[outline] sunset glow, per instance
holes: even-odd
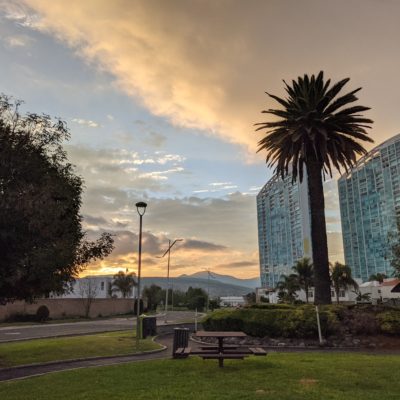
[[[66,146],[69,158],[85,181],[82,215],[89,238],[105,230],[114,233],[116,247],[112,255],[99,263],[88,266],[84,274],[113,274],[121,270],[136,271],[139,221],[135,206],[136,201],[146,201],[148,206],[144,219],[143,276],[165,276],[167,260],[158,258],[168,248],[168,239],[182,238],[171,253],[171,276],[190,274],[206,268],[216,272],[244,278],[258,276],[259,268],[255,195],[273,174],[265,165],[265,155],[255,153],[261,133],[255,133],[253,124],[268,119],[260,111],[273,106],[265,91],[284,96],[282,79],[290,80],[305,72],[311,74],[322,70],[334,81],[350,76],[349,90],[361,86],[361,103],[372,108],[368,116],[375,121],[371,134],[376,144],[400,132],[399,101],[399,76],[400,58],[398,48],[400,3],[395,1],[343,0],[328,2],[317,0],[294,1],[188,0],[103,0],[0,0],[0,91],[25,101],[24,110],[58,116],[66,120],[71,131],[71,140]],[[327,226],[331,261],[343,261],[336,177],[325,184]]]

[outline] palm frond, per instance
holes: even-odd
[[[278,102],[283,107],[278,109],[269,108],[261,112],[280,118],[278,120],[255,123],[256,131],[265,131],[265,135],[258,143],[258,151],[266,150],[266,161],[269,166],[274,167],[276,172],[283,177],[288,175],[290,168],[294,179],[303,179],[304,165],[311,160],[315,160],[320,163],[322,173],[332,175],[332,168],[348,170],[356,162],[357,156],[363,155],[366,151],[361,142],[373,142],[367,131],[374,121],[361,115],[370,108],[360,105],[353,105],[346,107],[359,99],[355,96],[362,88],[357,88],[344,95],[337,97],[345,85],[349,82],[349,78],[343,79],[331,86],[331,80],[324,81],[324,74],[321,70],[318,75],[309,75],[300,76],[289,84],[284,80],[284,88],[287,94],[285,99],[267,92],[269,97]]]

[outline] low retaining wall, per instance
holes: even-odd
[[[23,301],[18,301],[4,305],[0,305],[0,321],[3,321],[14,314],[35,314],[40,305],[46,305],[50,312],[50,318],[83,317],[85,316],[85,305],[83,299],[39,299],[34,303],[30,304]],[[133,313],[134,301],[131,299],[94,299],[91,308],[89,317],[108,316],[122,314]]]

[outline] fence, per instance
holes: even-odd
[[[83,299],[39,299],[34,303],[30,304],[23,301],[18,301],[4,305],[0,305],[0,322],[15,314],[36,314],[37,309],[42,305],[47,306],[50,312],[50,318],[54,319],[72,317],[85,317],[85,304]],[[134,302],[132,299],[94,299],[90,309],[89,317],[108,316],[131,313],[133,312]]]

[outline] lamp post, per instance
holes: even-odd
[[[142,218],[145,213],[147,205],[145,202],[139,202],[135,204],[140,218],[139,235],[139,240],[138,263],[138,274],[137,293],[137,297],[136,295],[137,300],[136,304],[137,308],[136,323],[136,348],[139,349],[140,326],[140,294],[141,272],[141,264],[142,242]]]
[[[166,291],[165,310],[165,323],[167,323],[167,319],[168,301],[169,283],[170,263],[170,252],[172,248],[175,244],[176,242],[183,241],[183,239],[176,239],[171,245],[171,241],[169,238],[169,246],[168,248],[162,256],[161,256],[157,258],[162,258],[168,253],[167,272],[167,287]]]

